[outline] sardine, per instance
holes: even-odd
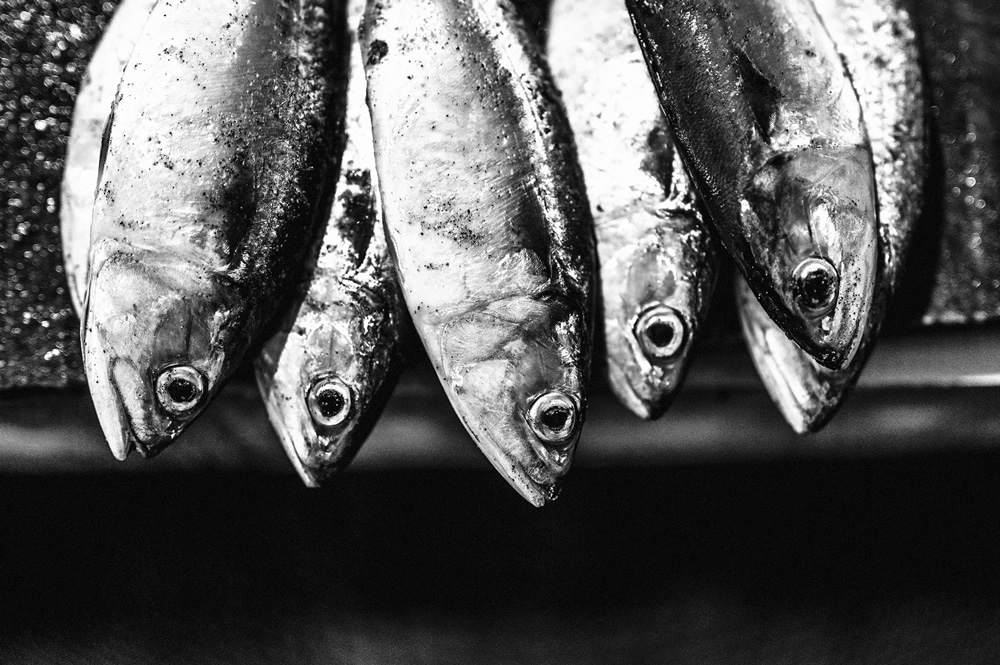
[[[303,297],[287,318],[281,330],[264,347],[255,364],[258,383],[271,422],[305,484],[315,487],[351,461],[373,426],[393,387],[398,360],[397,345],[403,306],[389,257],[381,216],[370,119],[365,98],[366,80],[353,29],[345,130],[346,139],[332,211],[320,248],[303,286]],[[351,2],[351,26],[355,28],[363,10],[363,2]]]
[[[608,370],[611,387],[622,403],[642,418],[657,418],[665,411],[682,380],[693,343],[704,320],[714,287],[718,256],[696,201],[696,196],[670,136],[624,7],[619,0],[558,0],[552,4],[547,49],[554,76],[564,98],[577,143],[596,229]]]
[[[542,56],[506,0],[383,0],[369,2],[360,32],[385,221],[405,300],[425,347],[451,403],[478,446],[513,487],[536,506],[556,497],[559,482],[569,467],[584,418],[592,332],[594,255],[592,222],[568,122]]]
[[[873,346],[891,296],[899,285],[904,259],[921,206],[926,167],[925,101],[916,32],[910,15],[899,0],[813,0],[844,57],[858,93],[872,145],[878,205],[880,259],[873,307],[857,354],[844,370],[834,371],[821,366],[801,350],[776,327],[750,293],[745,282],[739,281],[737,291],[742,327],[754,362],[769,392],[790,425],[799,433],[819,430],[834,415],[860,373]]]
[[[122,0],[91,58],[74,107],[70,136],[68,141],[60,197],[60,226],[64,266],[72,302],[78,316],[83,316],[88,273],[91,228],[98,176],[99,158],[103,133],[125,65],[157,0]]]
[[[792,338],[823,365],[833,369],[845,368],[857,350],[871,305],[877,265],[875,199],[871,152],[856,94],[839,55],[810,0],[626,0],[637,34],[664,111],[682,154],[719,235],[767,313]]]
[[[102,427],[116,456],[123,459],[134,445],[145,455],[155,454],[170,442],[199,414],[259,338],[268,332],[288,291],[299,280],[304,254],[316,238],[328,213],[336,163],[335,146],[343,116],[346,40],[343,8],[329,0],[173,0],[159,3],[150,16],[126,67],[104,133],[93,222],[83,346],[88,382]]]

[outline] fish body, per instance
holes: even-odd
[[[332,211],[316,257],[306,276],[301,301],[292,310],[279,332],[266,343],[255,362],[258,384],[271,421],[292,462],[307,485],[316,486],[349,463],[372,428],[394,384],[403,303],[391,265],[381,216],[370,119],[365,99],[366,81],[353,30],[345,132],[346,138]],[[352,13],[351,27],[355,27],[363,9],[362,2]]]
[[[563,95],[576,140],[596,229],[608,374],[611,386],[621,402],[642,418],[656,418],[664,412],[683,379],[692,346],[703,323],[714,288],[718,256],[706,224],[697,205],[696,194],[670,136],[624,6],[616,0],[558,0],[552,4],[548,33],[548,55],[555,79]]]
[[[806,351],[825,366],[836,369],[846,366],[857,350],[871,305],[877,261],[874,181],[871,152],[858,100],[833,42],[809,0],[627,0],[630,14],[662,107],[710,217],[722,240],[769,316]]]
[[[344,9],[329,1],[295,2],[284,0],[178,0],[159,3],[151,14],[124,71],[103,139],[91,238],[90,269],[83,332],[84,359],[90,390],[103,428],[115,455],[123,459],[133,446],[146,455],[158,452],[200,413],[278,314],[280,304],[299,278],[302,262],[329,210],[338,133],[343,113]]]
[[[74,107],[71,132],[68,141],[60,197],[60,227],[64,265],[72,303],[78,315],[83,316],[88,273],[91,227],[98,176],[99,158],[104,128],[110,112],[125,65],[157,0],[124,0],[118,7],[91,58]]]
[[[737,293],[742,327],[754,361],[767,389],[789,423],[797,432],[817,431],[833,416],[859,375],[872,348],[890,300],[899,285],[907,249],[921,208],[926,171],[926,105],[916,32],[911,15],[899,0],[814,0],[817,8],[843,55],[860,98],[871,142],[878,201],[879,262],[873,306],[857,354],[843,370],[831,370],[816,363],[777,328],[752,296],[745,282],[738,282]]]
[[[571,461],[585,412],[592,324],[594,256],[592,223],[569,127],[543,58],[507,1],[429,0],[369,2],[360,32],[385,222],[408,310],[451,403],[478,446],[513,487],[536,506],[554,498]]]

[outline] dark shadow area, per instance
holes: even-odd
[[[139,653],[145,662],[522,662],[536,658],[549,662],[804,663],[889,663],[994,662],[1000,655],[996,626],[1000,613],[1000,453],[953,453],[861,461],[801,461],[620,470],[576,470],[557,504],[542,510],[531,509],[492,472],[438,471],[347,473],[329,490],[308,491],[290,476],[238,475],[0,477],[0,645],[13,662],[58,657],[54,662],[126,662]]]

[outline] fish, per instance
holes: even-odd
[[[90,60],[74,106],[61,186],[59,216],[64,268],[72,304],[78,316],[83,317],[88,275],[91,230],[98,176],[99,158],[105,125],[115,98],[121,76],[146,21],[158,0],[123,0],[114,13]]]
[[[448,399],[477,446],[513,488],[536,507],[556,498],[573,456],[585,415],[593,329],[595,259],[593,224],[569,125],[543,56],[507,0],[381,0],[368,3],[360,31],[384,217],[389,243],[407,308]]]
[[[345,139],[333,208],[312,267],[304,280],[302,297],[286,318],[280,330],[264,346],[254,363],[259,389],[272,424],[296,470],[307,486],[317,487],[350,463],[375,423],[394,386],[400,355],[397,341],[401,333],[403,306],[383,228],[371,126],[365,98],[366,82],[355,32],[352,28]],[[351,2],[349,26],[357,26],[365,3]]]
[[[612,389],[622,404],[644,419],[661,417],[679,388],[714,292],[719,256],[690,181],[661,112],[626,10],[618,0],[557,0],[551,6],[548,33],[548,58],[565,103],[575,136],[596,230],[608,378]]]
[[[328,0],[174,0],[156,5],[124,70],[103,135],[91,236],[88,284],[82,324],[84,367],[98,418],[115,456],[123,460],[133,448],[148,458],[168,446],[204,409],[251,349],[270,336],[290,292],[300,280],[303,262],[329,214],[343,118],[346,75],[346,21],[342,5]]]
[[[804,350],[829,369],[843,369],[856,354],[872,303],[877,260],[876,204],[871,149],[857,96],[834,44],[810,0],[626,0],[635,31],[663,109],[679,149],[718,235],[768,315]]]
[[[859,96],[872,146],[878,206],[879,258],[873,305],[858,352],[845,369],[831,370],[818,364],[780,331],[753,296],[745,281],[737,282],[737,299],[742,327],[753,361],[770,395],[791,427],[798,433],[818,431],[833,417],[859,376],[874,345],[888,306],[904,275],[905,260],[923,204],[923,192],[927,174],[927,107],[917,33],[913,17],[900,0],[813,0],[843,56]]]

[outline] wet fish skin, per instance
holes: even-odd
[[[926,104],[917,35],[912,17],[900,0],[813,0],[843,55],[860,98],[871,140],[879,206],[879,267],[872,310],[857,354],[846,368],[835,372],[817,364],[781,333],[750,293],[745,282],[738,282],[737,293],[742,327],[754,362],[769,392],[790,425],[799,433],[818,431],[833,417],[859,376],[874,345],[889,302],[899,286],[909,243],[922,205],[927,159]]]
[[[93,222],[89,285],[83,326],[85,367],[94,404],[114,454],[123,459],[134,446],[147,457],[163,449],[200,413],[275,318],[286,293],[298,280],[304,255],[329,210],[335,141],[343,115],[343,7],[328,1],[179,0],[156,6],[122,76],[103,147],[101,172]]]
[[[634,26],[662,106],[680,150],[721,239],[768,314],[792,338],[823,365],[833,369],[845,367],[857,350],[871,304],[876,266],[875,194],[870,151],[857,98],[833,43],[809,0],[626,0]]]
[[[537,507],[554,498],[571,461],[585,414],[592,328],[594,257],[592,223],[568,123],[542,56],[507,1],[403,0],[369,2],[360,32],[385,220],[407,307],[450,401],[472,438],[508,482]]]
[[[403,304],[389,256],[382,220],[370,119],[365,99],[366,83],[356,39],[352,31],[350,76],[345,127],[346,138],[332,211],[317,255],[303,285],[303,295],[278,332],[265,345],[255,361],[257,381],[272,424],[295,468],[308,486],[319,486],[350,463],[375,423],[394,386],[399,360],[398,340]],[[352,3],[352,26],[356,26],[364,3]]]
[[[158,0],[122,0],[94,51],[75,103],[71,131],[68,142],[60,194],[60,228],[65,272],[73,306],[78,316],[83,316],[88,274],[91,228],[98,175],[99,156],[104,129],[124,68],[147,19]]]
[[[616,0],[558,0],[552,4],[548,35],[548,56],[574,130],[596,229],[609,383],[619,400],[639,417],[657,419],[667,409],[683,379],[694,341],[705,318],[715,283],[718,257],[713,240],[697,205],[696,195],[670,136],[624,6]]]

